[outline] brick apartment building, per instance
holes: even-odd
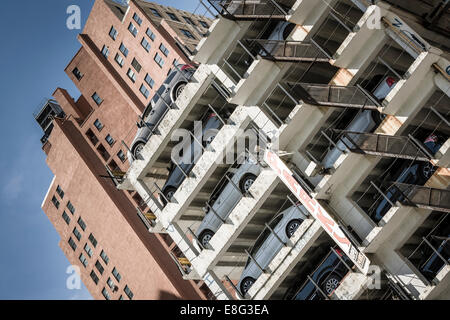
[[[35,118],[45,132],[42,142],[48,165],[55,175],[41,207],[61,236],[60,246],[70,263],[80,267],[82,280],[94,299],[205,299],[205,287],[201,281],[185,281],[170,254],[178,249],[168,236],[149,233],[145,216],[152,216],[137,193],[118,191],[112,180],[107,178],[107,167],[114,171],[126,171],[128,164],[126,160],[127,151],[122,141],[129,144],[134,137],[137,119],[149,102],[153,94],[176,64],[188,63],[190,55],[211,24],[211,20],[183,11],[140,0],[132,0],[125,6],[110,0],[96,0],[85,27],[78,38],[82,46],[64,70],[82,94],[76,101],[63,88],[57,88],[53,94],[54,100],[46,100],[35,114]]]

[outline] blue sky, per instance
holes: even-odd
[[[2,151],[0,159],[0,167],[2,171],[2,183],[0,187],[0,275],[0,299],[91,299],[90,295],[84,287],[80,290],[67,290],[66,285],[68,261],[58,246],[59,236],[40,207],[53,176],[45,162],[45,155],[41,149],[40,140],[42,133],[32,117],[33,112],[44,97],[49,97],[57,87],[66,88],[73,96],[78,97],[79,93],[73,84],[65,74],[64,69],[80,46],[76,38],[80,30],[70,30],[66,28],[66,8],[73,4],[80,6],[83,24],[86,21],[94,0],[25,0],[23,1],[3,1],[0,13],[0,37],[2,41],[2,50],[0,50],[0,79],[1,109],[3,113],[1,120]],[[154,2],[192,11],[198,6],[198,0],[161,0]]]

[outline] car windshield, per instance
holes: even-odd
[[[142,119],[146,119],[147,118],[149,114],[152,109],[152,107],[151,102],[146,108],[143,113],[142,118]]]

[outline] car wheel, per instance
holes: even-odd
[[[181,94],[182,92],[185,88],[187,84],[188,83],[183,82],[179,84],[178,84],[174,91],[173,101],[175,102]]]
[[[430,163],[432,162],[426,162],[421,166],[420,170],[419,170],[421,174],[425,181],[423,182],[425,182],[431,178],[435,172],[436,171],[436,167],[435,167]]]
[[[172,187],[167,187],[163,192],[163,193],[165,197],[166,198],[162,197],[161,196],[161,200],[164,206],[167,204],[167,200],[169,200],[170,201],[173,197],[176,191],[176,188]]]
[[[297,229],[298,229],[302,222],[301,220],[296,219],[289,222],[286,228],[286,234],[288,238],[291,238]]]
[[[133,154],[135,158],[136,159],[143,160],[143,158],[141,154],[143,149],[145,145],[144,143],[140,142],[136,144],[133,150]]]
[[[257,177],[253,174],[247,174],[241,179],[240,186],[241,191],[245,194],[246,192],[247,194],[249,190],[252,185],[255,181]]]
[[[207,247],[210,241],[214,235],[214,234],[215,233],[210,230],[206,230],[202,232],[199,238],[199,240],[202,246],[205,248]]]
[[[241,283],[240,288],[241,293],[245,296],[248,291],[251,287],[256,281],[256,280],[250,277],[246,277]]]
[[[325,279],[321,286],[323,291],[328,295],[330,295],[336,290],[339,285],[342,278],[336,274],[332,273],[330,274],[328,274]]]

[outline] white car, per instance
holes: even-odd
[[[360,132],[364,133],[371,132],[382,122],[381,114],[379,112],[371,110],[364,110],[357,115],[350,124],[346,127],[345,131]],[[336,147],[330,145],[330,149],[324,158],[321,164],[323,168],[322,170],[325,171],[333,167],[334,164],[341,155],[343,151],[347,150],[346,145],[351,145],[351,142],[345,137],[336,142]],[[372,93],[373,96],[380,101],[384,99],[395,86],[396,80],[391,77],[385,77],[380,84],[375,79],[382,79],[379,77],[374,77],[375,81],[372,78],[372,83],[378,84],[378,85]],[[359,135],[351,134],[347,135],[357,143],[360,137]]]
[[[261,168],[257,161],[246,155],[244,159],[239,157],[238,160],[226,174],[232,183],[224,176],[212,193],[204,210],[206,214],[201,224],[197,230],[196,235],[204,249],[211,239],[223,223],[222,220],[226,220],[233,209],[241,199],[243,194],[247,193],[261,171]],[[219,219],[216,214],[222,218]]]
[[[297,206],[293,206],[285,210],[279,214],[268,224],[277,236],[276,236],[266,227],[257,239],[253,247],[250,252],[254,260],[248,258],[245,268],[240,278],[240,280],[237,286],[243,296],[247,293],[249,289],[262,273],[262,272],[258,265],[263,269],[267,268],[270,263],[282,248],[285,245],[279,241],[287,242],[307,217],[308,213],[302,204],[296,203]]]

